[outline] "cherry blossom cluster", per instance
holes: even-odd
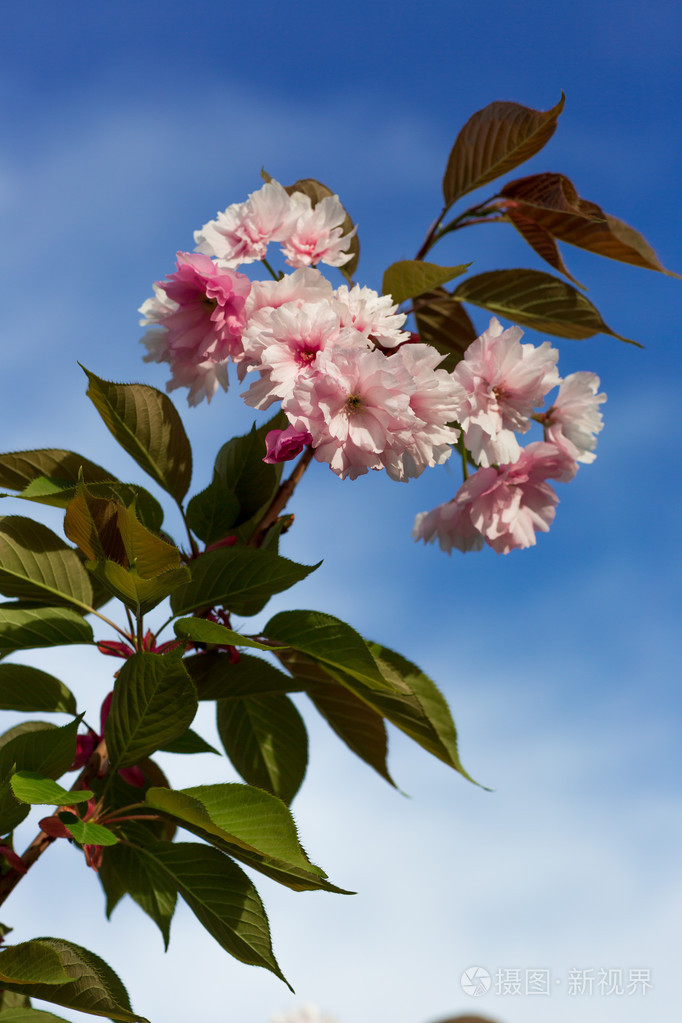
[[[177,253],[177,271],[155,285],[154,295],[141,306],[148,360],[170,363],[169,390],[181,386],[189,388],[189,404],[211,399],[219,386],[227,389],[227,362],[235,363],[239,379],[253,378],[243,396],[250,406],[263,410],[280,401],[290,426],[268,436],[267,461],[281,461],[295,456],[304,446],[312,445],[316,460],[327,462],[338,476],[354,478],[372,469],[385,469],[392,479],[405,480],[448,459],[460,433],[450,425],[456,414],[454,379],[437,365],[442,359],[432,347],[415,342],[391,298],[359,285],[333,287],[312,262],[342,265],[350,256],[341,249],[350,245],[351,233],[341,236],[339,222],[346,217],[337,197],[324,198],[313,207],[304,193],[289,194],[273,180],[243,203],[230,207],[196,234],[201,253]],[[276,280],[252,282],[234,266],[264,258],[269,242],[280,241],[287,263],[297,268]]]
[[[498,554],[535,545],[535,532],[548,530],[554,518],[558,498],[548,479],[566,482],[574,477],[580,463],[591,463],[595,458],[596,434],[603,428],[599,406],[607,397],[598,393],[600,379],[591,372],[576,372],[561,380],[556,367],[559,352],[546,342],[537,347],[519,342],[523,332],[514,326],[504,330],[496,318],[492,318],[488,330],[472,343],[452,374],[456,385],[457,420],[462,426],[464,445],[478,469],[466,480],[451,500],[415,517],[413,538],[430,543],[437,539],[441,548],[449,553],[455,547],[462,551],[480,549],[487,542]],[[532,419],[542,424],[545,439],[520,447],[516,434],[529,431]],[[559,387],[545,411],[538,410],[545,402],[547,394]]]
[[[305,192],[289,192],[272,179],[242,202],[229,207],[195,233],[196,253],[178,252],[175,272],[154,285],[154,295],[142,305],[146,361],[168,362],[172,374],[166,388],[187,387],[189,404],[211,399],[218,387],[228,390],[228,362],[234,363],[247,405],[263,411],[279,402],[289,425],[266,435],[266,462],[288,461],[308,447],[342,479],[384,469],[393,480],[407,480],[448,459],[459,441],[465,461],[476,467],[451,500],[417,516],[412,536],[448,551],[480,549],[486,542],[499,553],[535,544],[535,532],[549,530],[559,498],[547,480],[570,481],[580,463],[593,462],[596,436],[602,427],[598,378],[590,372],[575,373],[562,380],[557,369],[558,352],[547,341],[537,346],[521,342],[522,330],[514,325],[505,330],[495,317],[451,373],[439,367],[443,356],[403,328],[407,319],[390,297],[359,285],[334,286],[319,270],[319,264],[341,267],[352,257],[349,250],[354,232],[343,233],[346,214],[337,196],[328,196],[314,204]],[[292,272],[276,276],[265,259],[269,244],[277,242]],[[252,281],[236,267],[262,260],[274,279]],[[522,448],[517,436],[528,431],[533,420],[542,424],[545,437]],[[545,409],[545,400],[556,387],[558,392]]]

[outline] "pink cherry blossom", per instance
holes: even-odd
[[[546,341],[538,347],[519,343],[523,332],[516,325],[505,330],[494,316],[487,330],[470,345],[453,372],[453,377],[458,385],[458,419],[464,431],[466,446],[477,463],[486,468],[495,462],[510,463],[519,458],[521,450],[514,432],[526,432],[530,426],[530,418],[535,407],[542,404],[544,397],[560,381],[556,365],[559,353]]]
[[[465,552],[471,550],[480,550],[484,542],[482,534],[473,526],[468,509],[457,506],[454,499],[436,507],[430,511],[420,513],[416,516],[412,533],[415,540],[430,543],[437,539],[440,549],[450,554],[453,547]]]
[[[221,270],[205,255],[177,253],[177,271],[155,285],[155,296],[139,307],[144,317],[140,322],[151,327],[141,340],[149,350],[143,361],[169,362],[173,376],[167,385],[168,392],[181,385],[189,388],[188,403],[193,406],[205,397],[210,401],[219,384],[227,391],[227,359],[242,355],[241,335],[245,322],[245,302],[251,287],[248,277],[230,270]]]
[[[553,520],[558,497],[546,479],[569,480],[576,472],[576,464],[554,445],[544,442],[534,442],[522,450],[516,462],[498,467],[485,467],[478,470],[461,486],[452,502],[456,509],[466,514],[471,525],[497,553],[507,553],[511,550],[536,545],[535,532],[548,530]],[[461,526],[463,520],[454,517],[455,529]],[[453,545],[458,545],[453,536]]]
[[[272,464],[290,460],[297,456],[306,446],[312,443],[312,436],[309,432],[297,431],[290,424],[285,430],[273,430],[268,432],[265,439],[267,454],[262,461]]]
[[[341,266],[348,262],[352,256],[348,249],[356,227],[344,236],[343,229],[346,213],[337,196],[326,196],[314,206],[308,196],[303,193],[293,193],[292,200],[295,196],[299,202],[298,215],[283,239],[282,251],[288,264],[295,267],[303,267],[322,262],[332,266]]]
[[[249,263],[265,258],[268,245],[271,241],[280,241],[290,233],[298,214],[306,206],[297,199],[292,199],[278,181],[271,180],[259,190],[250,194],[245,202],[233,204],[194,233],[197,251],[217,259],[221,267],[233,268],[242,263]]]
[[[545,439],[554,444],[572,458],[581,463],[590,463],[595,460],[596,434],[603,429],[602,415],[597,406],[606,401],[606,395],[597,393],[600,383],[599,378],[593,372],[576,372],[565,378],[560,385],[557,396],[549,409],[542,418],[545,426]]]
[[[395,311],[399,308],[390,295],[380,295],[371,288],[355,285],[350,289],[345,285],[341,285],[334,293],[342,326],[352,326],[370,340],[382,348],[393,348],[409,339],[409,334],[401,329],[406,319],[406,315]]]

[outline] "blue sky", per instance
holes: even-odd
[[[404,487],[373,474],[351,484],[318,466],[300,486],[287,555],[323,567],[272,607],[320,607],[417,661],[443,687],[454,710],[465,764],[493,793],[473,788],[394,734],[392,768],[409,801],[388,789],[311,718],[313,764],[293,809],[310,855],[357,896],[296,895],[260,881],[282,967],[298,992],[295,999],[273,978],[228,959],[186,912],[178,912],[167,958],[154,928],[135,906],[121,906],[106,925],[97,881],[70,849],[52,849],[7,904],[3,918],[22,940],[44,932],[78,940],[106,958],[128,984],[135,1008],[157,1023],[189,1018],[265,1023],[273,1012],[313,999],[346,1023],[425,1023],[457,1012],[480,1011],[502,1022],[609,1023],[677,1019],[673,953],[682,901],[680,854],[678,445],[679,301],[682,282],[565,247],[564,258],[610,326],[647,346],[640,351],[604,335],[582,342],[559,341],[561,371],[597,371],[608,396],[597,461],[561,490],[556,523],[531,551],[447,556],[411,543],[413,514],[450,497],[459,480],[450,465]],[[77,359],[103,377],[165,385],[163,368],[142,364],[136,310],[201,224],[258,186],[261,165],[283,183],[313,175],[335,188],[359,225],[362,254],[357,280],[377,288],[387,264],[414,254],[440,205],[440,179],[455,134],[473,111],[499,98],[547,110],[565,90],[567,105],[548,147],[512,176],[543,170],[565,172],[583,195],[642,231],[668,267],[681,273],[680,13],[673,3],[642,4],[452,3],[311,5],[101,2],[35,3],[5,11],[0,66],[3,141],[0,154],[3,451],[54,445],[73,448],[131,479],[140,476],[90,409]],[[205,485],[217,446],[252,420],[235,387],[208,406],[189,411],[174,392],[196,450],[195,488]],[[540,265],[506,224],[463,232],[432,255],[446,263],[475,260],[475,270]],[[461,970],[476,964],[490,969],[549,968],[560,982],[549,999],[490,995],[474,1001],[459,988]],[[645,997],[567,996],[570,969],[650,967],[655,987]],[[98,706],[110,683],[91,651],[59,652],[60,672],[85,707]],[[226,763],[175,758],[166,765],[176,785],[231,778]],[[53,654],[30,659],[59,673]],[[198,725],[211,741],[212,721]]]

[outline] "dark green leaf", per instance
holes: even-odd
[[[287,984],[273,954],[267,917],[257,892],[251,881],[237,865],[216,849],[194,843],[157,843],[142,850],[144,857],[153,862],[157,870],[164,871],[202,924],[226,951],[240,961],[268,969]]]
[[[441,366],[450,372],[463,357],[466,350],[477,337],[477,331],[462,304],[443,288],[422,295],[414,304],[417,330],[421,341],[435,347],[445,358]]]
[[[92,791],[81,789],[74,791],[66,790],[54,780],[36,772],[30,771],[18,771],[11,778],[11,787],[17,799],[28,804],[65,806],[86,802],[95,796]]]
[[[220,755],[219,751],[212,746],[199,735],[189,728],[185,733],[171,742],[159,748],[164,752],[187,755],[191,754],[210,753]]]
[[[87,393],[114,437],[127,452],[157,483],[178,501],[182,500],[188,490],[192,469],[191,448],[179,415],[170,399],[160,391],[143,384],[117,384],[103,380],[85,369],[89,382]]]
[[[131,766],[161,747],[182,735],[190,725],[196,713],[197,704],[195,687],[181,662],[175,659],[149,653],[138,653],[129,658],[121,669],[116,683],[110,712],[105,729],[107,748],[112,768]]]
[[[14,967],[18,960],[24,965],[34,953],[42,957],[43,964],[47,963],[48,954],[54,953],[50,960],[55,977],[54,981],[44,982],[39,980],[10,983],[2,981],[4,987],[70,1008],[124,1023],[149,1023],[146,1019],[132,1012],[126,990],[118,977],[106,963],[93,953],[75,944],[57,938],[41,938],[9,948],[0,954],[0,977],[4,968]],[[11,963],[4,958],[13,952],[13,958]],[[33,973],[37,978],[42,972],[37,967]],[[61,976],[56,973],[58,966],[62,971]]]
[[[94,641],[90,624],[76,612],[66,608],[56,607],[28,607],[18,604],[5,604],[0,606],[0,655],[24,649],[72,644],[90,644]]]
[[[435,289],[466,272],[471,263],[448,267],[416,260],[405,260],[394,263],[384,272],[382,288],[384,294],[391,296],[394,302],[401,303],[406,300],[422,295]]]
[[[91,608],[92,590],[89,578],[76,552],[44,525],[22,516],[6,516],[0,518],[0,591],[7,596],[54,605],[71,604],[85,610]]]
[[[170,940],[170,925],[176,906],[177,886],[155,859],[147,854],[146,848],[151,842],[141,829],[128,826],[130,840],[136,844],[120,844],[105,849],[100,870],[100,878],[107,894],[107,915],[109,915],[120,898],[127,892],[161,930],[166,950]]]
[[[361,636],[350,626],[330,615],[313,611],[289,611],[280,613],[271,619],[263,630],[268,639],[275,640],[320,662],[333,678],[338,670],[349,675],[371,689],[389,690],[393,687],[383,676]]]
[[[254,648],[267,651],[272,651],[272,647],[242,635],[217,622],[195,617],[188,617],[174,622],[174,629],[178,637],[209,645],[222,646],[238,646]]]
[[[11,1007],[5,1008],[3,998],[3,1006],[0,1012],[0,1023],[69,1023],[62,1017],[58,1017],[50,1012],[35,1009],[31,1007]]]
[[[214,477],[235,496],[239,504],[239,513],[234,525],[242,525],[269,503],[276,491],[282,474],[282,464],[268,464],[263,461],[266,452],[265,435],[277,425],[281,425],[282,417],[281,412],[277,417],[258,429],[254,426],[249,434],[231,439],[219,451],[215,462]]]
[[[233,663],[226,653],[206,652],[186,658],[183,663],[197,686],[199,700],[213,700],[258,695],[269,693],[282,693],[298,691],[303,687],[265,660],[242,653],[238,662]]]
[[[76,735],[81,718],[77,718],[60,728],[51,727],[42,722],[34,722],[26,723],[26,729],[20,732],[16,731],[12,738],[0,747],[0,778],[8,775],[14,770],[35,772],[49,778],[58,779],[70,766],[76,754]]]
[[[90,561],[86,564],[96,580],[114,596],[118,598],[136,614],[146,614],[177,589],[186,584],[190,576],[189,571],[184,567],[173,569],[151,577],[142,576],[136,568],[125,568],[115,562],[107,560],[98,562]]]
[[[302,783],[308,763],[308,738],[305,726],[296,708],[287,696],[275,693],[241,699],[219,700],[217,706],[217,723],[219,735],[230,761],[246,782],[270,792],[289,805]]]
[[[22,490],[34,480],[42,476],[55,477],[76,484],[81,470],[86,483],[116,479],[104,469],[80,455],[76,453],[59,449],[38,449],[0,455],[0,486],[15,490]]]
[[[538,111],[510,102],[494,102],[472,115],[461,130],[451,151],[443,181],[443,191],[446,207],[452,205],[458,198],[506,173],[536,154],[549,140],[555,131],[558,117],[563,109],[565,99],[563,92],[559,104],[547,111]]]
[[[62,963],[59,953],[41,939],[25,942],[15,946],[9,946],[0,952],[0,981],[3,985],[14,984],[31,984],[44,983],[57,986],[68,983],[69,977]]]
[[[87,482],[87,490],[95,498],[117,501],[127,507],[134,502],[141,522],[154,532],[160,530],[163,522],[163,509],[157,500],[144,488],[135,484],[127,484],[113,480],[105,480],[96,482]],[[71,481],[49,476],[38,476],[18,496],[19,498],[65,509],[78,493],[78,484]]]
[[[285,591],[320,566],[303,566],[266,551],[253,548],[229,547],[208,552],[193,560],[190,565],[191,582],[178,588],[171,596],[171,606],[175,615],[185,615],[199,609],[221,606],[241,616],[255,615],[262,609],[273,594]]]
[[[53,676],[37,668],[18,664],[0,664],[0,709],[30,712],[53,712],[76,713],[76,702],[74,696],[64,684]]]
[[[233,491],[226,486],[219,478],[214,478],[210,485],[191,499],[187,507],[187,522],[193,533],[206,544],[211,544],[227,536],[238,518],[240,509],[239,502]]]
[[[471,277],[458,286],[453,294],[457,300],[470,302],[515,322],[539,331],[573,339],[584,339],[602,332],[632,344],[638,343],[615,333],[603,321],[598,311],[587,298],[569,284],[543,272],[523,268],[489,272]]]

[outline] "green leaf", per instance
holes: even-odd
[[[275,693],[298,692],[302,687],[294,680],[263,659],[241,653],[239,661],[234,664],[226,653],[208,652],[186,658],[183,663],[197,686],[198,700],[214,700]]]
[[[105,737],[112,770],[132,766],[165,744],[183,735],[192,722],[197,710],[196,688],[181,662],[176,659],[149,653],[139,653],[129,657],[121,669],[115,685],[111,708],[105,729]]]
[[[270,620],[263,630],[268,639],[275,640],[320,662],[333,678],[339,670],[371,689],[390,690],[392,686],[381,673],[361,636],[347,624],[330,615],[313,611],[289,611],[279,613]],[[276,651],[279,657],[281,648]]]
[[[129,894],[140,907],[159,927],[167,950],[170,938],[170,926],[177,902],[177,885],[153,857],[147,854],[146,848],[150,843],[149,836],[145,835],[142,828],[128,824],[126,830],[131,842],[136,844],[120,843],[104,850],[99,874],[107,892],[107,916],[123,894]],[[118,898],[110,899],[109,892],[115,892]]]
[[[462,304],[442,287],[423,295],[414,303],[416,324],[420,341],[431,345],[445,357],[440,366],[450,372],[463,357],[466,350],[477,337],[477,331]]]
[[[185,567],[170,570],[150,578],[143,577],[136,568],[127,569],[112,561],[99,562],[87,561],[87,566],[99,583],[137,614],[146,614],[177,589],[187,583],[190,575]]]
[[[295,706],[287,696],[275,693],[240,699],[220,700],[217,705],[217,723],[219,735],[230,761],[248,784],[267,790],[289,805],[302,784],[308,763],[308,737],[304,723]]]
[[[93,644],[93,633],[90,625],[81,615],[67,608],[55,607],[33,607],[17,604],[0,604],[0,655],[24,649],[74,644]]]
[[[62,1017],[57,1017],[53,1013],[35,1009],[31,1007],[9,1007],[5,1009],[3,999],[3,1007],[0,1011],[0,1023],[69,1023]]]
[[[92,589],[88,576],[76,552],[45,526],[22,516],[5,516],[0,518],[0,591],[7,596],[54,605],[61,604],[72,604],[86,611],[91,607]]]
[[[206,544],[210,544],[227,536],[239,516],[240,506],[236,494],[215,476],[210,485],[205,489],[191,498],[187,507],[187,523],[194,534]]]
[[[160,391],[143,384],[118,384],[103,380],[83,367],[89,381],[88,394],[108,428],[118,442],[143,470],[179,502],[184,498],[190,483],[192,468],[191,448],[179,415],[170,399]]]
[[[149,789],[145,797],[148,804],[184,828],[264,874],[295,890],[321,889],[338,892],[342,891],[327,881],[325,873],[309,861],[299,843],[293,818],[284,803],[265,791],[236,783],[201,786],[178,791],[156,788]]]
[[[89,790],[70,791],[65,789],[52,779],[33,771],[18,771],[11,777],[11,787],[17,799],[27,804],[67,806],[86,802],[94,797],[94,793]]]
[[[68,983],[69,977],[62,963],[59,953],[41,939],[25,942],[15,946],[10,946],[0,952],[0,981],[3,985],[16,984],[40,984],[60,985]]]
[[[125,549],[118,522],[119,509],[126,510],[118,500],[94,497],[83,483],[78,484],[74,498],[67,507],[64,522],[64,534],[75,544],[86,558],[95,561],[110,559],[127,566]]]
[[[0,664],[0,709],[30,712],[61,712],[76,715],[76,699],[64,684],[53,676],[37,668],[18,664]]]
[[[485,273],[469,278],[457,287],[453,294],[458,301],[466,301],[538,331],[573,339],[584,339],[601,332],[632,344],[638,344],[614,332],[605,324],[598,311],[586,297],[564,281],[539,271],[523,269],[511,269]]]
[[[539,111],[509,102],[494,102],[472,115],[461,130],[450,154],[443,181],[443,191],[446,207],[451,206],[458,198],[506,173],[536,154],[549,140],[555,131],[558,119],[566,100],[562,93],[559,103],[548,111]]]
[[[310,197],[313,207],[323,198],[335,194],[328,187],[315,179],[300,179],[292,185],[285,188],[290,196],[295,192],[302,192]],[[345,264],[339,268],[342,274],[351,282],[359,261],[360,249],[359,241],[355,233],[346,251],[352,253],[352,258]],[[342,235],[348,234],[354,227],[354,223],[347,212],[342,227]]]
[[[87,490],[95,498],[116,501],[127,507],[134,502],[139,518],[147,528],[156,531],[161,529],[164,515],[162,506],[147,490],[136,484],[128,484],[109,479],[95,482],[91,481],[87,483]],[[78,482],[47,476],[39,476],[32,480],[26,488],[17,496],[22,499],[65,509],[78,493]]]
[[[35,772],[51,779],[59,778],[70,766],[76,754],[76,737],[81,718],[77,718],[58,729],[41,722],[27,722],[25,731],[13,730],[14,736],[0,746],[0,778],[9,775],[13,770]]]
[[[26,964],[32,956],[42,956],[42,963],[51,965],[54,979],[49,981],[35,980],[9,983],[3,980],[3,986],[12,991],[17,991],[67,1007],[125,1023],[149,1023],[146,1019],[132,1012],[126,990],[118,977],[106,963],[93,953],[75,944],[56,938],[41,938],[9,948],[0,954],[0,979],[4,969],[15,968],[18,960]],[[36,966],[34,976],[38,977],[47,969],[46,965],[42,971]],[[11,961],[5,960],[9,953],[14,953]],[[61,975],[56,972],[60,966],[62,971]]]
[[[469,263],[457,266],[445,267],[419,260],[403,260],[390,265],[384,273],[382,288],[384,294],[392,297],[394,302],[401,303],[406,300],[431,291],[463,274],[473,264]]]
[[[220,752],[203,739],[203,738],[192,730],[188,729],[185,733],[174,740],[159,748],[164,752],[186,755],[205,753],[212,753],[220,755]]]
[[[190,565],[191,581],[177,589],[171,596],[171,607],[176,616],[185,615],[196,610],[218,606],[225,607],[234,613],[243,616],[255,615],[264,607],[271,596],[289,588],[315,570],[320,565],[304,566],[266,551],[253,548],[229,547],[208,552],[193,560]]]
[[[202,924],[226,951],[240,961],[268,969],[287,984],[273,953],[268,922],[261,900],[253,884],[240,868],[217,849],[195,843],[157,843],[141,850],[143,856],[167,875]]]
[[[26,1009],[30,1008],[30,1001],[29,996],[6,991],[0,989],[0,1011],[19,1009]],[[13,928],[6,928],[6,932],[10,932]]]
[[[34,480],[42,476],[55,477],[76,484],[81,470],[86,483],[108,480],[115,481],[115,478],[104,469],[80,455],[76,453],[60,449],[37,449],[0,455],[0,486],[15,490],[22,490]]]
[[[119,839],[110,829],[100,824],[82,820],[66,811],[57,815],[66,828],[80,845],[93,845],[112,846],[117,844]]]
[[[348,748],[370,766],[392,786],[396,787],[387,767],[388,741],[384,720],[380,714],[343,686],[332,681],[320,666],[302,659],[297,662],[298,678],[306,677],[306,693],[318,711]]]
[[[237,646],[254,648],[271,652],[273,648],[234,631],[219,623],[196,617],[188,617],[174,622],[174,628],[177,636],[181,638],[204,644],[220,646]]]

